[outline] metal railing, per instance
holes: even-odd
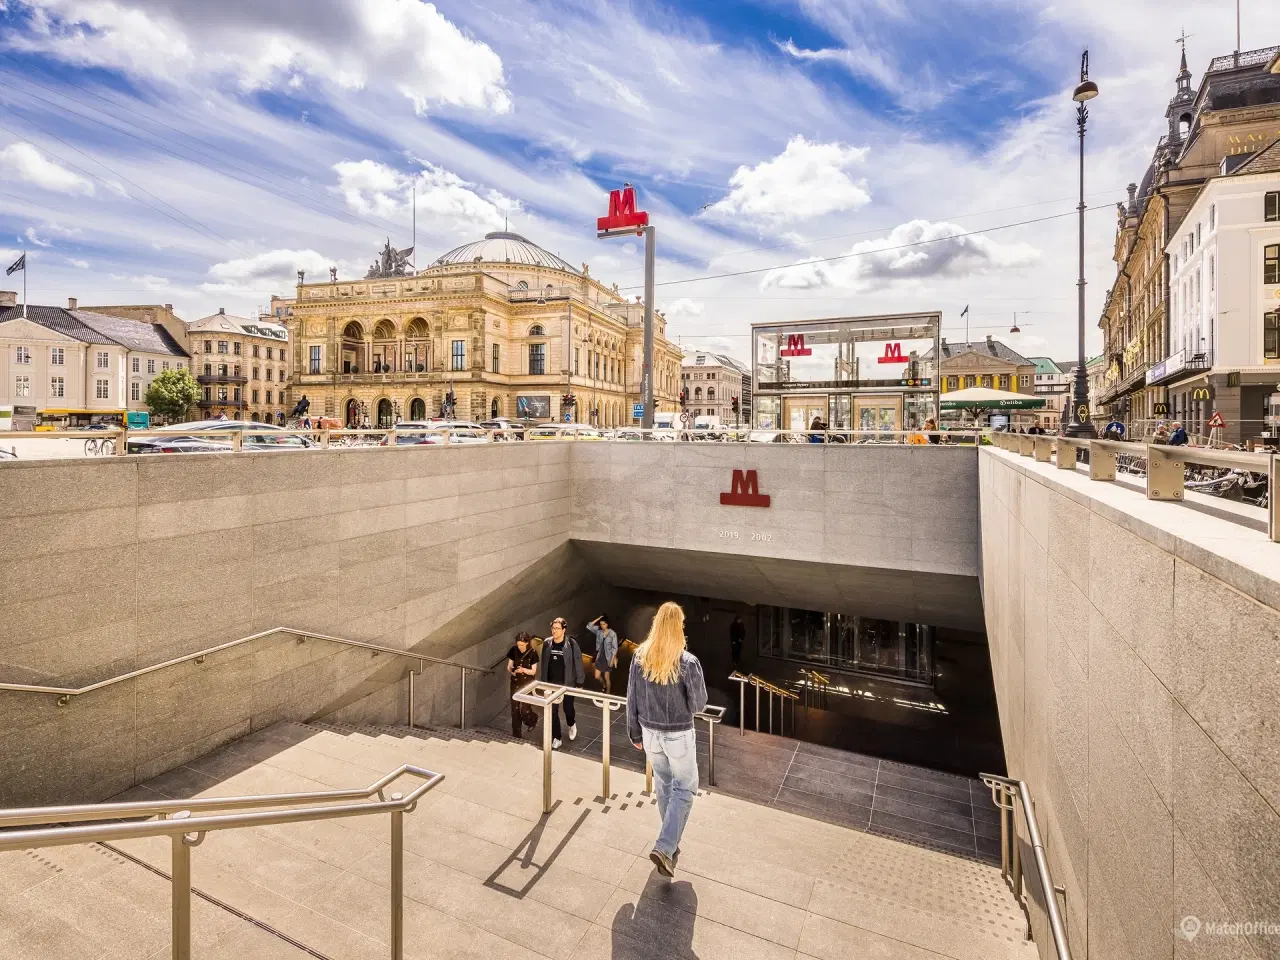
[[[393,448],[422,445],[469,445],[478,443],[524,441],[551,442],[646,441],[749,442],[929,446],[931,436],[942,446],[977,446],[981,441],[984,431],[937,430],[879,431],[831,430],[767,430],[744,426],[695,429],[683,426],[646,429],[631,426],[599,427],[592,424],[564,424],[548,423],[522,428],[398,428],[392,427],[336,429],[306,428],[274,429],[248,421],[234,421],[245,424],[245,428],[204,430],[146,429],[12,431],[4,433],[4,439],[93,440],[101,442],[103,455],[130,456],[129,443],[134,443],[133,455],[156,455],[138,445],[139,440],[193,438],[212,442],[217,449],[184,452],[189,455],[252,451],[256,452],[361,447]],[[532,431],[555,429],[556,435],[529,436]],[[402,442],[411,435],[413,442]]]
[[[224,830],[277,825],[389,813],[391,817],[391,960],[404,960],[403,816],[413,811],[421,797],[444,780],[444,774],[405,764],[366,788],[304,793],[47,807],[0,810],[0,852],[166,836],[171,839],[171,955],[174,960],[191,960],[191,850],[205,841],[207,834]],[[414,776],[424,781],[407,794],[385,792],[401,776]],[[113,822],[140,818],[149,818],[141,822]],[[265,807],[282,809],[248,812]]]
[[[1031,939],[1030,917],[1024,888],[1020,838],[1018,834],[1016,807],[1021,809],[1033,855],[1037,880],[1043,895],[1044,907],[1056,954],[1057,960],[1071,960],[1066,924],[1057,900],[1059,896],[1066,898],[1066,889],[1053,882],[1035,814],[1034,804],[1027,784],[1023,781],[992,774],[980,774],[981,780],[991,789],[993,803],[1000,809],[1001,839],[1001,871],[1028,920],[1027,939]]]
[[[611,763],[611,713],[625,707],[627,700],[623,696],[588,690],[534,680],[511,695],[513,701],[530,705],[541,709],[543,734],[543,813],[550,813],[553,804],[552,781],[553,776],[552,709],[567,696],[589,700],[602,709],[602,796],[607,800],[611,795],[610,783]],[[714,763],[714,727],[724,719],[725,707],[710,704],[695,716],[695,720],[707,722],[708,766],[708,783],[715,786]],[[646,760],[646,792],[652,794],[652,769]]]
[[[745,691],[748,684],[755,686],[755,732],[773,733],[773,711],[774,697],[778,696],[779,712],[779,734],[785,736],[786,703],[791,700],[793,734],[795,729],[794,707],[799,698],[797,694],[773,684],[754,674],[744,674],[733,670],[728,679],[739,684],[739,717],[740,735],[745,735]],[[761,730],[760,713],[761,690],[768,694],[768,719],[766,732]]]
[[[466,679],[468,673],[485,674],[493,673],[492,669],[433,657],[404,650],[321,634],[284,626],[280,626],[125,673],[78,688],[9,683],[0,683],[0,691],[57,696],[58,707],[68,706],[73,698],[86,695],[117,684],[191,661],[202,664],[208,656],[278,634],[295,635],[298,645],[310,639],[370,650],[375,658],[384,654],[417,662],[419,673],[427,663],[457,668],[460,672],[460,700],[459,727],[466,729]],[[415,684],[415,671],[411,668],[408,673],[408,727],[414,728]]]
[[[1267,477],[1267,532],[1270,540],[1280,543],[1280,517],[1277,513],[1277,457],[1270,453],[1212,449],[1190,445],[1176,446],[1119,441],[999,433],[994,435],[994,443],[999,448],[1044,462],[1053,461],[1059,469],[1076,471],[1079,450],[1087,453],[1090,480],[1107,482],[1116,480],[1119,456],[1145,457],[1147,464],[1145,480],[1147,500],[1182,501],[1185,495],[1185,468],[1187,464],[1241,470]]]

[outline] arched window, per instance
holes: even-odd
[[[694,395],[695,399],[701,400],[702,396],[702,389],[700,386],[695,388]]]
[[[426,411],[425,402],[422,398],[416,397],[410,401],[409,408],[409,419],[412,421],[420,421],[426,419]]]
[[[715,400],[715,387],[707,387],[707,400]]]
[[[395,338],[395,329],[391,321],[384,319],[376,325],[374,333],[374,339],[381,340],[389,340]]]
[[[546,335],[543,326],[539,324],[535,324],[530,329],[528,335],[532,337],[540,337]]]
[[[516,286],[517,290],[526,291],[529,289],[529,283],[525,280],[520,280]]]
[[[1190,132],[1192,122],[1192,118],[1190,114],[1183,114],[1179,119],[1179,133],[1181,137],[1185,138]]]
[[[362,326],[358,323],[353,321],[346,324],[343,331],[343,338],[350,340],[360,340],[364,337]]]
[[[420,317],[415,317],[409,323],[406,328],[406,339],[427,339],[428,335],[428,327],[426,321]]]
[[[392,403],[388,398],[384,398],[378,401],[377,410],[377,415],[378,427],[383,428],[388,428],[393,426],[393,408]]]

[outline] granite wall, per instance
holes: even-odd
[[[1010,773],[1029,782],[1055,882],[1063,887],[1073,957],[1094,960],[1280,957],[1280,936],[1214,933],[1209,922],[1280,922],[1280,567],[1280,548],[1252,526],[1229,522],[1208,506],[1148,502],[1139,490],[1089,481],[1084,472],[1066,473],[1004,451],[984,448],[979,459],[984,602],[1002,729]],[[1054,957],[1040,906],[1032,912],[1042,957]],[[1187,916],[1200,922],[1193,939],[1177,932]]]

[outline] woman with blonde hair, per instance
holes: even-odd
[[[628,734],[634,746],[645,751],[654,773],[661,828],[650,857],[661,874],[672,878],[679,851],[679,843],[698,788],[698,776],[694,716],[707,705],[707,691],[700,661],[686,650],[683,609],[674,602],[665,602],[656,613],[645,641],[637,648],[630,668],[627,699]]]

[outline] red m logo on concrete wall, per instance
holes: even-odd
[[[903,356],[901,343],[886,343],[884,353],[877,361],[882,364],[903,364],[907,363],[909,358]]]
[[[635,189],[629,185],[620,190],[610,191],[609,216],[598,218],[598,232],[631,227],[645,226],[650,222],[647,212],[637,211]]]
[[[786,340],[786,345],[780,352],[780,356],[785,357],[793,357],[808,356],[812,355],[812,349],[805,346],[805,336],[802,332],[801,334],[788,334]]]
[[[768,494],[759,494],[757,470],[738,470],[734,469],[732,474],[731,491],[727,493],[720,493],[720,504],[725,505],[730,505],[754,507],[770,507],[771,498]]]

